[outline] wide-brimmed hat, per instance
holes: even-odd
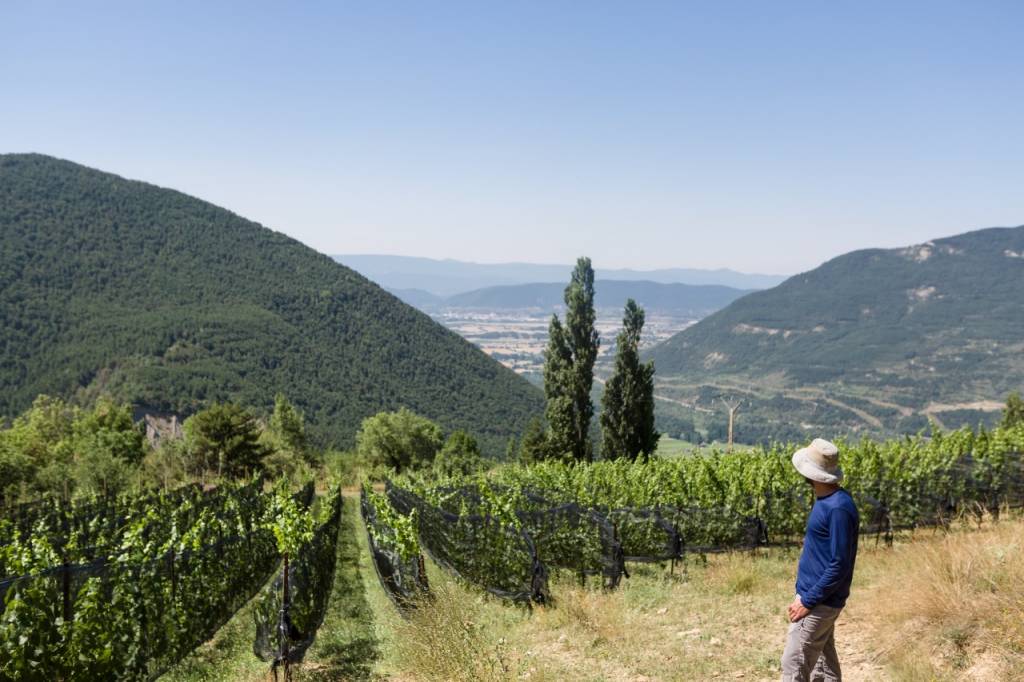
[[[839,452],[837,447],[831,442],[817,437],[808,447],[799,450],[794,453],[792,460],[794,466],[800,474],[812,480],[828,484],[837,484],[843,479],[843,473],[838,464]]]

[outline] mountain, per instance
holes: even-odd
[[[441,306],[445,303],[445,298],[421,289],[399,289],[387,288],[386,290],[407,304],[422,310],[427,310]]]
[[[276,392],[283,392],[304,411],[312,431],[323,443],[350,446],[362,417],[404,405],[439,422],[448,429],[464,428],[476,434],[490,453],[502,451],[508,436],[521,433],[530,417],[543,409],[541,392],[464,340],[348,268],[286,236],[187,195],[41,155],[0,155],[0,358],[0,414],[11,416],[27,407],[39,392],[87,399],[102,392],[155,410],[187,413],[210,402],[229,399],[260,408],[270,408]]]
[[[649,312],[669,313],[683,316],[702,317],[725,306],[748,292],[724,286],[713,285],[666,284],[644,281],[597,280],[595,284],[595,308],[620,311],[628,298],[633,298]],[[555,283],[538,283],[490,287],[451,296],[442,300],[446,308],[457,308],[487,310],[520,309],[540,309],[547,312],[564,306],[565,282]]]
[[[755,432],[802,424],[784,434],[794,437],[819,427],[852,432],[905,432],[924,427],[930,417],[949,427],[991,419],[1009,392],[1024,387],[1024,231],[1024,226],[981,230],[900,249],[868,249],[842,255],[811,271],[792,277],[773,289],[749,294],[655,347],[649,355],[655,361],[665,399],[722,412],[715,400],[726,395],[747,399],[745,411]]]
[[[521,263],[483,264],[446,259],[442,260],[414,257],[379,255],[335,255],[335,259],[389,289],[421,289],[440,296],[447,296],[493,286],[550,282],[568,282],[573,265],[556,265]],[[728,269],[709,270],[678,268],[643,271],[626,269],[597,269],[594,274],[601,280],[642,280],[663,283],[680,283],[696,285],[719,285],[742,289],[760,289],[774,286],[784,280],[784,276],[739,273]]]

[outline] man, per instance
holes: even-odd
[[[792,458],[794,467],[813,487],[816,499],[809,517],[797,574],[796,597],[788,608],[790,624],[782,660],[782,682],[807,682],[811,680],[841,681],[841,671],[834,640],[835,622],[848,597],[856,559],[859,524],[859,515],[851,496],[839,486],[843,475],[838,463],[839,453],[834,443],[816,438],[809,447],[797,451]]]

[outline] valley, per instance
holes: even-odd
[[[547,342],[547,332],[551,313],[532,310],[491,312],[456,309],[447,309],[430,314],[434,319],[480,348],[491,357],[525,377],[538,380],[543,370],[543,352]],[[655,312],[648,314],[641,345],[642,348],[649,348],[695,323],[696,319]],[[596,327],[601,337],[598,365],[605,365],[614,354],[615,338],[621,328],[621,311],[604,309],[597,311]]]

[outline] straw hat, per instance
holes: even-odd
[[[839,452],[837,447],[831,442],[817,437],[808,447],[796,451],[791,459],[796,470],[805,477],[818,482],[829,484],[838,484],[843,479],[843,473],[838,464]]]

